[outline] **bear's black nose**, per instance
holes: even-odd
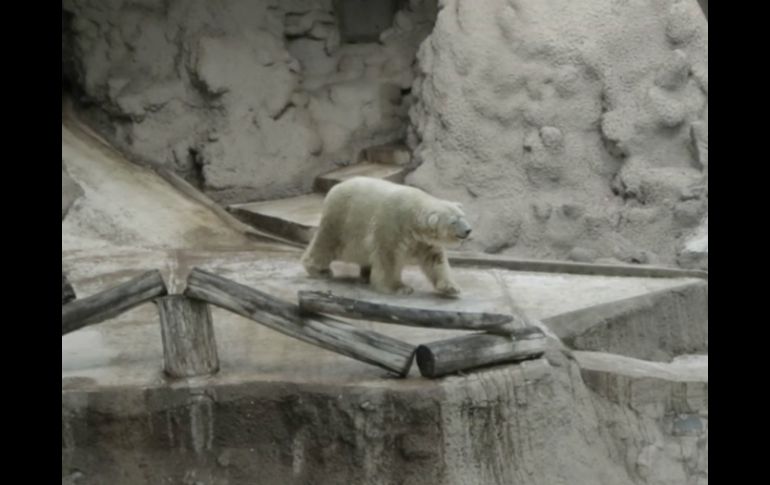
[[[464,236],[465,237],[469,237],[467,236],[471,233],[471,229],[469,228],[465,231]]]

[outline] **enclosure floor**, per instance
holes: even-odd
[[[390,303],[433,308],[509,313],[511,300],[531,316],[539,319],[585,307],[680,285],[693,280],[681,279],[613,277],[517,272],[489,269],[455,268],[456,279],[465,292],[459,300],[444,299],[434,293],[429,283],[417,269],[408,268],[404,280],[416,289],[413,295],[397,297],[378,295],[356,280],[357,266],[334,264],[335,280],[310,279],[299,264],[299,251],[166,251],[114,249],[88,254],[63,254],[65,266],[71,268],[69,276],[79,299],[113,286],[148,269],[160,268],[175,291],[180,291],[185,274],[195,266],[294,302],[300,289],[332,290],[337,294],[379,300],[387,298]],[[222,369],[213,380],[281,380],[289,382],[338,383],[353,384],[382,379],[386,371],[285,336],[259,324],[224,310],[213,308],[212,312]],[[90,388],[104,386],[145,386],[163,383],[160,328],[155,306],[147,303],[107,322],[79,330],[62,338],[62,388]],[[356,321],[356,325],[376,330],[416,345],[464,333],[460,331],[422,329],[370,322]],[[407,381],[389,380],[394,386],[421,379],[415,365]]]

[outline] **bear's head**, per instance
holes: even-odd
[[[438,203],[423,213],[420,235],[424,241],[433,244],[455,244],[467,239],[471,232],[471,227],[465,215],[461,204],[448,201],[438,201]]]

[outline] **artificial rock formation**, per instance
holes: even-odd
[[[221,202],[276,198],[309,191],[314,176],[354,160],[362,148],[407,137],[414,152],[410,182],[440,197],[462,199],[476,216],[473,249],[590,261],[608,259],[642,263],[669,263],[686,260],[685,243],[708,213],[708,24],[696,0],[664,0],[649,2],[500,0],[380,1],[363,8],[348,0],[239,0],[182,2],[66,0],[63,5],[63,75],[114,142],[139,159],[171,167]]]
[[[63,1],[63,74],[81,98],[110,140],[139,159],[172,168],[220,201],[227,202],[274,198],[310,189],[313,177],[330,169],[336,163],[349,163],[363,147],[404,138],[413,74],[413,60],[418,46],[431,29],[435,11],[435,1],[410,1],[400,10],[373,11],[393,24],[388,28],[376,17],[363,27],[380,42],[355,43],[356,25],[340,28],[346,2],[323,0],[225,0],[214,4],[208,1],[67,0]]]
[[[439,12],[435,27],[418,52],[419,74],[414,86],[409,139],[418,168],[406,181],[439,196],[463,200],[476,218],[476,248],[495,253],[509,248],[521,254],[582,260],[612,258],[630,262],[673,262],[684,238],[696,227],[707,212],[708,122],[708,23],[695,0],[665,0],[652,2],[501,0],[479,1],[445,0]]]
[[[70,209],[77,199],[79,199],[84,193],[81,187],[68,173],[63,159],[62,161],[62,219],[63,221]]]

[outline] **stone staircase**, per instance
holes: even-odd
[[[267,232],[288,240],[304,244],[308,243],[319,224],[324,196],[335,185],[354,176],[365,176],[387,180],[397,183],[403,183],[406,171],[406,165],[410,159],[410,153],[404,145],[393,144],[371,147],[362,151],[359,162],[333,171],[317,177],[314,183],[314,193],[281,199],[229,205],[226,209],[240,220],[263,232]]]

